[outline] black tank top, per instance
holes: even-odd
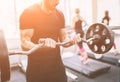
[[[103,24],[106,19],[107,21],[107,25],[109,25],[110,17],[106,16],[102,19],[102,22]]]
[[[79,21],[76,21],[75,25],[75,29],[76,33],[80,33],[82,38],[84,36],[84,32],[82,28],[82,20],[77,20]]]
[[[82,22],[83,21],[80,20],[76,21],[75,25],[75,29],[78,30],[82,30]]]

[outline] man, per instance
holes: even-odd
[[[20,24],[21,42],[23,50],[29,50],[31,49],[39,43],[39,44],[43,44],[43,47],[39,49],[40,50],[28,55],[28,64],[26,74],[27,82],[67,82],[66,74],[65,73],[65,69],[60,56],[60,49],[58,45],[57,44],[58,41],[63,41],[67,40],[65,29],[65,22],[63,14],[58,9],[57,11],[56,7],[59,2],[59,0],[41,0],[41,2],[33,5],[30,7],[24,10],[20,17]],[[81,40],[79,37],[79,35],[76,35],[69,43],[64,45],[66,47],[67,47],[77,42],[80,42]]]

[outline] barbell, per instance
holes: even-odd
[[[114,37],[113,33],[106,25],[99,23],[94,23],[96,24],[92,24],[88,29],[86,33],[86,37],[85,39],[81,38],[83,42],[87,43],[87,44],[91,51],[93,51],[95,53],[99,54],[103,54],[109,51],[112,47],[114,43]],[[10,79],[10,68],[9,55],[17,55],[15,54],[19,55],[17,54],[22,55],[28,55],[33,53],[37,51],[41,48],[42,48],[43,44],[39,44],[35,46],[35,47],[28,51],[17,51],[9,52],[7,48],[6,41],[4,35],[4,33],[1,29],[0,32],[0,39],[1,37],[0,42],[0,62],[1,78],[1,82],[9,81]],[[66,42],[58,43],[56,44],[59,46],[61,46],[70,42],[71,41],[64,41]]]

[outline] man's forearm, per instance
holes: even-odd
[[[36,44],[33,43],[33,42],[26,40],[25,40],[21,42],[22,48],[26,49],[24,50],[29,50],[33,48]]]

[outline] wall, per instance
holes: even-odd
[[[16,25],[16,20],[15,7],[14,0],[0,0],[0,29],[3,29],[7,38],[13,37],[13,35],[16,35],[14,37],[18,37],[16,33],[17,30]]]
[[[120,26],[120,0],[98,0],[98,16],[97,21],[100,22],[101,22],[102,19],[104,15],[104,11],[107,10],[109,11],[109,14],[111,18],[110,25],[113,26]]]
[[[70,11],[66,12],[70,14],[68,14],[69,16],[68,17],[70,18],[66,18],[67,22],[67,25],[71,25],[72,21],[72,19],[75,14],[74,12],[75,8],[79,8],[80,10],[80,15],[86,20],[88,24],[91,24],[92,22],[92,5],[91,1],[93,0],[70,0],[68,1],[69,5],[67,9]],[[68,21],[68,19],[69,19],[69,20]]]

